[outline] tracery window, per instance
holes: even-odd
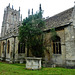
[[[52,40],[52,42],[53,54],[61,54],[61,42],[60,37],[56,36],[56,40]]]
[[[10,51],[10,41],[8,39],[7,46],[7,53],[11,52]]]
[[[18,53],[25,53],[25,44],[23,43],[19,43],[18,46]]]

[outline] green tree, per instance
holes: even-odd
[[[19,37],[18,37],[20,41],[20,42],[25,43],[25,44],[27,47],[27,56],[29,56],[29,50],[31,50],[32,54],[34,55],[32,56],[41,57],[43,54],[44,53],[43,49],[44,51],[43,46],[43,29],[45,24],[42,18],[43,17],[40,17],[40,12],[41,12],[41,16],[42,14],[42,12],[43,11],[39,11],[39,13],[37,13],[33,15],[31,15],[27,18],[23,20],[22,26],[19,27]]]
[[[52,27],[51,32],[51,40],[53,40],[54,41],[58,39],[56,39],[57,35],[57,34],[54,27],[53,29]]]

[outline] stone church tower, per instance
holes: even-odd
[[[4,13],[4,15],[2,24],[1,37],[0,41],[1,45],[0,54],[0,59],[3,60],[10,62],[18,61],[19,59],[24,57],[26,57],[21,55],[25,55],[25,48],[24,46],[22,47],[24,48],[20,47],[20,44],[18,38],[18,29],[21,24],[22,26],[22,15],[20,15],[20,6],[18,11],[16,10],[14,10],[13,5],[11,9],[10,4],[5,8]],[[23,49],[24,51],[22,51]]]
[[[2,26],[1,37],[6,37],[4,36],[8,37],[9,35],[9,37],[13,35],[18,35],[16,34],[18,33],[18,29],[19,25],[21,25],[22,18],[20,16],[20,6],[18,11],[16,10],[14,10],[13,5],[11,9],[10,7],[10,3],[9,6],[6,7],[4,11],[4,14]],[[14,34],[13,33],[14,31]]]

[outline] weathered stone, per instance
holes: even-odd
[[[41,69],[41,58],[31,57],[27,57],[26,60],[26,69],[33,69],[33,70],[37,69]]]
[[[48,65],[50,63],[52,66],[52,63],[57,66],[71,66],[69,67],[73,66],[74,68],[75,64],[75,5],[74,7],[67,10],[56,15],[45,20],[46,24],[46,28],[44,30],[45,34],[44,32],[44,39],[43,39],[45,47],[46,47],[45,52],[44,50],[45,55],[44,60],[47,61]],[[13,11],[10,7],[9,5],[8,8],[7,6],[4,12],[4,16],[2,26],[2,28],[0,42],[1,47],[0,48],[0,60],[2,60],[6,58],[6,62],[7,61],[13,62],[13,60],[16,62],[23,60],[24,60],[27,55],[27,48],[25,48],[25,53],[20,53],[19,55],[18,51],[19,47],[18,48],[19,41],[17,35],[18,37],[18,29],[22,22],[21,20],[22,20],[20,16],[20,10],[18,11],[13,9]],[[61,49],[61,53],[59,54],[54,54],[53,51],[53,46],[51,38],[52,37],[51,34],[50,30],[51,28],[55,28],[57,35],[60,39]],[[8,43],[8,39],[10,42],[10,52],[8,53],[7,49]],[[30,50],[29,49],[30,56],[33,56]],[[15,57],[13,57],[14,55],[15,53]]]

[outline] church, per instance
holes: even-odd
[[[4,10],[3,22],[2,23],[1,33],[0,46],[1,44],[0,51],[0,59],[3,60],[10,62],[16,61],[15,62],[21,59],[24,59],[25,57],[25,48],[23,51],[24,45],[21,51],[20,48],[21,50],[20,45],[18,38],[18,29],[21,24],[22,26],[22,15],[20,15],[20,8],[19,6],[19,10],[14,10],[13,5],[11,9],[10,5],[10,3]]]
[[[49,62],[50,64],[51,62],[57,66],[75,66],[75,6],[71,8],[60,13],[49,18],[45,19],[46,25],[45,23],[46,28],[44,30],[44,40],[46,48],[45,51],[45,55],[44,60]],[[20,7],[18,11],[16,10],[14,10],[13,5],[11,9],[10,7],[10,3],[4,10],[4,15],[2,25],[1,35],[0,42],[0,60],[4,60],[9,62],[10,63],[15,62],[13,61],[18,62],[25,60],[25,58],[27,55],[27,50],[23,43],[22,45],[22,49],[20,46],[21,44],[18,39],[18,29],[20,25],[21,27],[22,23],[22,16],[20,14]],[[49,31],[53,28],[55,28],[56,34],[57,32],[57,36],[56,39],[58,40],[53,41],[51,36],[51,32]]]

